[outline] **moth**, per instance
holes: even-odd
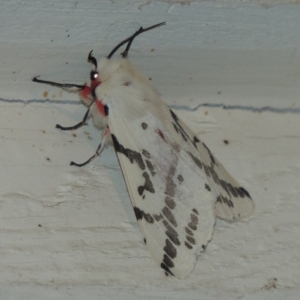
[[[90,74],[90,84],[78,85],[41,80],[36,77],[32,81],[59,87],[71,92],[78,92],[82,102],[88,109],[81,122],[71,127],[64,127],[57,124],[56,128],[63,130],[75,130],[85,125],[90,116],[96,128],[102,131],[103,138],[94,155],[82,164],[71,162],[71,165],[84,166],[100,155],[104,148],[112,142],[124,177],[134,211],[145,243],[150,254],[158,265],[168,274],[183,278],[193,271],[198,255],[205,250],[212,237],[217,218],[231,222],[249,216],[254,210],[254,203],[249,194],[225,169],[208,148],[163,101],[153,85],[128,59],[128,53],[134,39],[140,34],[165,24],[165,22],[143,29],[143,27],[117,45],[108,56],[97,62],[91,51],[88,56],[88,60],[94,67]],[[115,53],[122,45],[127,45],[119,58],[112,58]]]

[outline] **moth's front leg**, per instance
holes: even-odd
[[[93,99],[91,96],[91,91],[92,91],[91,87],[86,84],[82,85],[80,85],[69,83],[61,83],[50,81],[42,80],[35,77],[32,80],[32,81],[57,87],[61,88],[69,92],[78,92],[81,97],[83,102],[87,107],[88,105],[88,109],[82,121],[75,125],[70,127],[65,127],[58,124],[56,124],[56,128],[63,130],[75,130],[85,125],[89,115],[91,105],[94,103]]]
[[[58,124],[56,124],[56,128],[58,128],[58,129],[66,131],[67,130],[75,130],[85,125],[87,125],[86,121],[87,121],[89,115],[90,109],[89,107],[87,111],[88,112],[86,112],[82,121],[75,125],[70,127],[64,127]]]
[[[71,161],[70,165],[74,165],[78,167],[80,167],[84,166],[88,164],[97,157],[101,154],[107,144],[109,144],[110,138],[110,131],[108,127],[107,127],[104,134],[103,138],[101,142],[97,148],[97,149],[94,155],[89,158],[88,160],[83,163],[79,164],[74,162],[75,161]]]

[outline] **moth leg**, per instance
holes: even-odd
[[[75,125],[70,127],[64,127],[58,124],[56,124],[56,128],[60,129],[61,130],[75,130],[87,124],[86,122],[88,118],[89,114],[89,110],[91,109],[88,108],[87,112],[86,112],[82,121]]]
[[[43,84],[47,84],[52,86],[59,87],[69,92],[78,92],[83,91],[87,88],[89,92],[90,91],[90,87],[85,84],[84,85],[80,85],[67,83],[59,83],[51,81],[41,80],[36,77],[35,77],[31,80],[34,82],[42,83]],[[84,116],[83,120],[79,123],[73,126],[69,127],[64,127],[58,124],[56,124],[56,128],[63,130],[75,130],[85,125],[86,125],[86,121],[88,117],[89,113],[89,107],[85,115]],[[91,101],[93,102],[89,105],[91,106],[92,105],[94,101]]]
[[[97,149],[94,155],[89,158],[88,160],[83,163],[79,164],[74,162],[75,161],[71,161],[70,165],[74,165],[78,167],[80,167],[84,166],[88,164],[97,157],[100,156],[100,155],[104,149],[107,142],[108,137],[110,136],[110,132],[108,128],[107,128],[105,132],[104,136],[101,142],[97,148]]]

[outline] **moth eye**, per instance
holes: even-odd
[[[92,81],[98,79],[99,75],[100,74],[96,71],[91,71],[90,76],[90,80]]]

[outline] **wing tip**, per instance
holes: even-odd
[[[249,193],[247,192],[248,196],[241,198],[242,197],[235,198],[231,198],[230,204],[226,201],[220,201],[220,197],[218,197],[216,202],[215,205],[215,210],[217,218],[224,220],[228,222],[232,222],[239,221],[248,217],[254,213],[255,209],[255,204],[251,197]]]

